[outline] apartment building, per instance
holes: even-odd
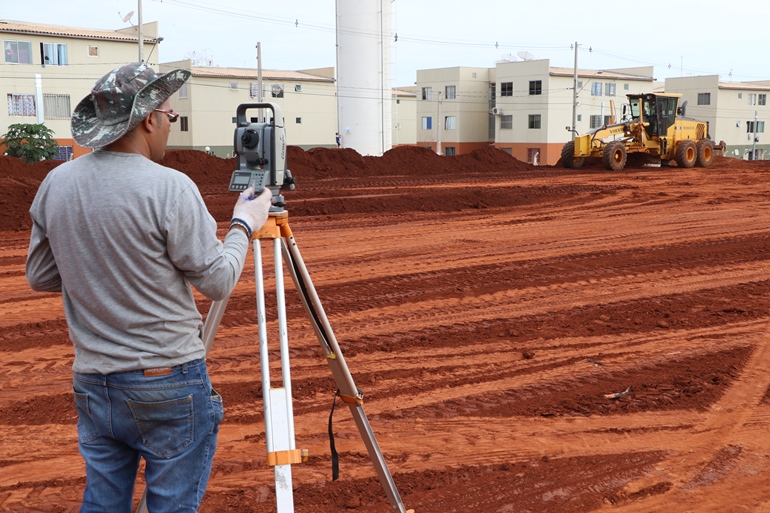
[[[0,64],[0,92],[7,100],[7,109],[0,110],[0,136],[9,125],[19,123],[44,123],[53,131],[60,148],[60,158],[67,159],[90,151],[76,145],[71,137],[70,118],[72,110],[90,91],[96,80],[114,68],[138,59],[138,37],[136,29],[108,30],[83,29],[5,20],[0,20],[0,35],[3,47],[3,58]],[[157,23],[143,24],[144,56],[155,61],[158,56],[158,43],[162,40],[157,35]]]
[[[739,83],[721,82],[718,75],[669,78],[665,80],[665,92],[681,93],[680,106],[686,101],[685,116],[708,122],[711,137],[717,142],[724,141],[727,146],[726,155],[737,158],[759,160],[767,158],[770,151],[770,136],[765,135],[765,123],[770,113],[770,105],[767,100],[770,95],[770,82],[743,82]]]
[[[190,69],[191,77],[172,98],[173,109],[181,114],[179,121],[169,137],[169,148],[205,150],[225,159],[233,154],[236,111],[239,105],[260,102],[258,73],[256,69],[212,67],[196,67],[188,60],[175,62],[168,62],[160,65],[161,72],[176,68]],[[333,68],[321,68],[312,70],[294,71],[263,70],[261,102],[278,104],[283,114],[288,144],[305,148],[321,146],[334,147],[337,128],[336,103],[336,87]],[[246,116],[256,121],[259,113],[257,109],[249,109]]]
[[[551,67],[548,59],[536,60],[497,63],[496,70],[495,90],[496,94],[492,113],[495,119],[495,146],[509,152],[519,160],[540,165],[553,165],[559,161],[564,144],[572,138],[573,91],[576,91],[575,116],[575,131],[580,134],[608,123],[616,110],[620,110],[626,99],[625,94],[649,92],[653,89],[653,67],[606,70],[578,70],[576,83],[574,69]]]
[[[393,147],[408,145],[415,145],[416,141],[417,115],[416,117],[416,86],[404,86],[406,87],[393,88],[392,93],[391,116],[391,120],[393,124],[391,141]]]
[[[651,91],[653,86],[652,67],[605,70],[578,70],[577,88],[574,69],[551,67],[548,59],[499,63],[493,68],[449,68],[417,71],[418,101],[417,115],[421,124],[418,128],[417,145],[435,148],[440,145],[445,155],[466,153],[476,148],[492,145],[510,153],[520,160],[542,165],[552,165],[558,162],[564,144],[571,139],[573,108],[573,91],[577,91],[575,130],[580,133],[608,122],[616,107],[619,111],[626,94]],[[440,123],[433,122],[434,116]]]
[[[765,137],[765,122],[770,110],[767,99],[770,88],[770,81],[731,83],[721,82],[718,75],[669,78],[663,83],[653,81],[653,66],[597,70],[577,70],[550,66],[549,59],[509,62],[498,62],[494,68],[447,68],[417,71],[417,144],[447,155],[466,153],[476,148],[491,145],[508,152],[520,160],[541,165],[554,165],[559,161],[563,145],[570,140],[572,130],[579,134],[621,118],[627,95],[658,91],[681,93],[680,106],[686,101],[685,116],[708,122],[712,139],[727,143],[727,157],[766,159],[770,151],[770,137]]]
[[[428,147],[441,154],[450,156],[469,152],[475,149],[488,146],[494,142],[494,137],[489,135],[490,89],[490,82],[494,82],[494,71],[487,68],[461,67],[453,67],[417,71],[416,126],[416,145]]]

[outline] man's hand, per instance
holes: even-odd
[[[267,219],[269,210],[271,203],[272,194],[270,190],[266,188],[262,190],[260,194],[255,197],[252,197],[254,193],[253,187],[249,187],[240,194],[233,211],[233,219],[239,220],[247,225],[252,232],[260,229]]]

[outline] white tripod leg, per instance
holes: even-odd
[[[279,388],[271,388],[270,382],[264,299],[264,282],[262,274],[261,246],[258,240],[254,240],[254,250],[260,346],[260,351],[268,463],[274,466],[277,509],[278,513],[290,513],[294,511],[291,464],[296,462],[296,452],[292,400],[285,296],[281,252],[281,239],[273,239],[273,254],[276,284],[276,297],[283,386]]]

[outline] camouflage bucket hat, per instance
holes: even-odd
[[[177,91],[190,76],[190,70],[176,69],[159,75],[150,67],[143,63],[137,62],[125,65],[112,71],[97,81],[89,96],[85,97],[77,106],[72,114],[71,129],[75,143],[87,148],[96,148],[105,146],[115,141],[136,127],[145,117]]]

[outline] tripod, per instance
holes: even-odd
[[[400,513],[412,513],[405,509],[399,494],[363,408],[363,394],[357,389],[304,263],[288,222],[288,212],[279,208],[277,212],[271,212],[263,228],[252,235],[255,273],[261,372],[263,393],[267,457],[267,464],[274,467],[277,513],[290,513],[294,511],[291,465],[307,461],[307,451],[297,449],[295,444],[285,300],[283,264],[285,264],[291,276],[338,387],[338,394],[344,403],[348,405],[393,511]],[[267,337],[261,240],[272,240],[282,378],[282,387],[271,388]],[[208,352],[224,313],[228,299],[212,303],[204,325],[203,340]],[[141,501],[136,513],[146,513],[146,492]]]

